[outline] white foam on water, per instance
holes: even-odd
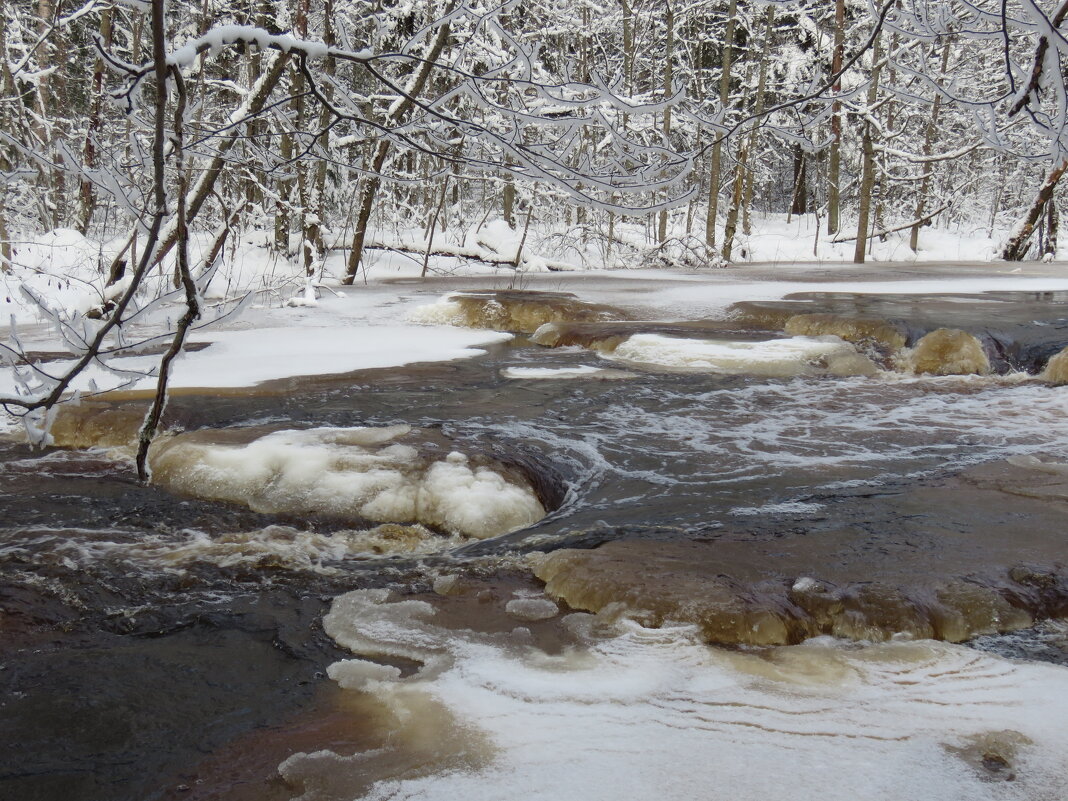
[[[856,378],[838,380],[806,379],[715,389],[690,397],[636,388],[626,402],[614,404],[599,415],[601,425],[640,441],[661,458],[704,466],[694,477],[712,481],[731,481],[801,470],[806,485],[852,482],[874,478],[887,468],[898,474],[924,470],[960,468],[982,461],[1044,451],[1068,458],[1068,393],[1041,383],[978,377],[947,377],[888,381]]]
[[[874,375],[878,370],[871,361],[857,352],[852,345],[835,336],[807,337],[803,336],[754,342],[681,338],[652,334],[637,334],[630,337],[604,358],[632,364],[689,371],[781,377],[824,374],[839,375]]]
[[[760,506],[750,507],[735,507],[730,510],[731,514],[739,516],[784,515],[806,515],[817,514],[825,508],[822,504],[797,501],[790,501],[778,503],[771,503]]]
[[[1012,661],[934,640],[857,646],[823,637],[798,646],[752,651],[726,651],[702,645],[690,627],[672,626],[653,631],[623,620],[607,638],[590,615],[573,615],[566,620],[585,637],[585,645],[555,656],[494,642],[485,636],[434,628],[432,608],[419,602],[386,603],[386,594],[362,591],[339,598],[326,621],[327,631],[345,646],[378,655],[402,652],[423,662],[433,655],[434,670],[404,679],[375,665],[348,685],[388,696],[388,684],[421,691],[455,717],[454,738],[469,738],[482,752],[483,766],[463,771],[424,765],[422,775],[381,778],[365,799],[564,799],[760,799],[764,801],[925,801],[1065,798],[1068,788],[1064,757],[1068,748],[1068,668]],[[1006,782],[980,765],[985,751],[993,748],[1006,759],[1016,780]],[[291,756],[285,767],[295,775],[301,765],[331,770],[321,753]],[[360,672],[351,659],[330,669],[341,682]],[[324,799],[311,788],[300,801]]]
[[[470,464],[467,455],[454,451],[444,459],[428,463],[413,446],[394,441],[411,431],[406,425],[383,428],[323,428],[276,431],[238,445],[179,436],[162,444],[152,455],[153,480],[168,489],[201,497],[241,503],[260,513],[323,514],[346,519],[360,518],[376,522],[421,523],[467,537],[485,538],[522,528],[544,518],[545,511],[530,487],[512,483],[488,466]]]
[[[339,575],[345,570],[334,564],[345,560],[373,558],[392,555],[421,555],[437,553],[457,547],[467,541],[461,537],[436,535],[419,525],[406,526],[386,525],[363,530],[344,530],[325,533],[274,525],[260,529],[211,535],[199,530],[185,530],[176,534],[80,529],[39,529],[31,531],[0,532],[7,544],[0,548],[0,559],[17,557],[25,564],[58,564],[70,569],[111,561],[118,561],[142,571],[182,574],[196,564],[212,564],[222,568],[277,568],[328,575]]]
[[[527,380],[550,379],[591,378],[608,379],[636,378],[635,374],[624,371],[602,368],[586,365],[569,367],[511,367],[502,369],[501,374],[504,378]]]

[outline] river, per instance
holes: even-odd
[[[518,291],[473,281],[392,286],[422,321],[511,330],[516,336],[471,359],[276,381],[248,391],[176,393],[154,459],[154,485],[138,486],[123,447],[144,411],[137,398],[90,402],[60,415],[54,447],[36,451],[12,438],[0,441],[0,683],[0,795],[21,799],[647,798],[1059,798],[1065,795],[1068,579],[1068,397],[1055,374],[1037,375],[1068,342],[1066,294],[955,279],[948,270],[926,291],[885,282],[865,287],[826,286],[842,274],[810,274],[786,287],[733,286],[713,304],[685,297],[690,283],[551,277]]]

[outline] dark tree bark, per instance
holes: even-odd
[[[359,197],[359,205],[344,283],[349,285],[353,283],[361,260],[367,233],[367,228],[381,182],[381,174],[390,150],[389,139],[380,139],[369,167],[369,175],[363,185]],[[450,24],[446,23],[439,28],[435,39],[404,99],[386,123],[391,126],[401,123],[415,106],[415,100],[423,91],[451,32]]]
[[[1057,165],[1048,173],[1033,202],[1003,249],[1002,258],[1007,261],[1020,261],[1025,257],[1030,239],[1047,205],[1051,201],[1058,182],[1068,167],[1068,160]]]

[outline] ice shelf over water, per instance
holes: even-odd
[[[565,620],[583,644],[553,656],[485,636],[435,627],[433,607],[417,602],[390,603],[385,593],[360,591],[338,598],[324,624],[331,637],[360,654],[406,656],[427,665],[413,677],[401,678],[398,671],[358,660],[337,663],[329,673],[344,686],[360,687],[393,704],[403,725],[395,746],[404,749],[423,709],[430,720],[452,719],[439,748],[454,757],[459,737],[471,752],[466,771],[426,763],[414,776],[378,779],[365,799],[597,799],[641,798],[788,801],[926,801],[1064,798],[1068,788],[1063,756],[1068,750],[1068,670],[1047,665],[1013,662],[958,646],[930,641],[897,641],[870,646],[822,638],[786,648],[728,651],[702,646],[691,627],[671,626],[651,631],[629,621],[575,614]],[[340,777],[357,775],[361,759],[322,751],[289,757],[279,770],[304,801],[348,797]],[[425,739],[419,744],[427,755],[434,750]],[[329,771],[335,781],[324,783],[321,771]],[[373,774],[373,762],[362,763]]]

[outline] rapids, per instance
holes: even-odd
[[[864,781],[872,798],[1055,798],[1068,791],[1060,758],[1068,744],[1042,699],[1066,697],[1068,648],[1061,621],[1068,616],[1068,397],[1062,389],[1068,322],[1062,295],[1007,292],[924,296],[807,292],[677,321],[626,296],[587,296],[576,293],[478,290],[446,295],[414,289],[424,302],[412,320],[518,332],[479,358],[266,383],[249,392],[177,394],[150,457],[154,482],[143,488],[130,478],[130,444],[145,404],[135,393],[63,408],[45,452],[0,438],[0,660],[3,685],[1,795],[29,799],[304,799],[502,797],[605,797],[610,776],[625,776],[636,797],[704,798],[712,785],[726,798],[853,798]],[[775,770],[800,777],[797,787],[760,778]],[[815,769],[844,755],[846,764],[831,779]]]

